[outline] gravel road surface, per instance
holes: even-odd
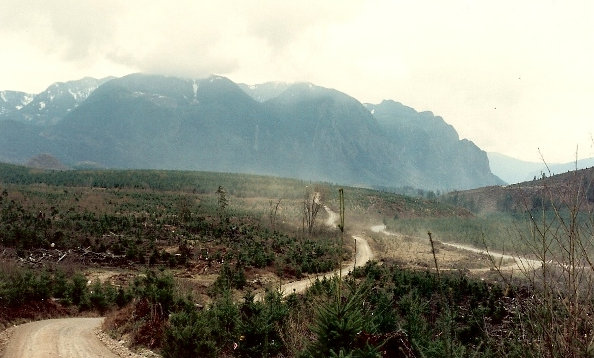
[[[12,333],[12,336],[6,347],[3,357],[8,358],[115,358],[121,357],[112,352],[105,344],[100,341],[95,332],[102,323],[103,318],[65,318],[37,321],[17,326]]]

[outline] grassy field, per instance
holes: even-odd
[[[385,223],[389,231],[397,232],[411,236],[427,238],[427,231],[432,232],[435,239],[441,241],[468,244],[478,248],[489,248],[490,250],[510,252],[526,253],[527,248],[517,239],[522,235],[526,235],[529,230],[526,223],[526,219],[519,215],[512,215],[504,213],[493,213],[485,215],[461,217],[457,216],[445,217],[426,217],[385,219]]]

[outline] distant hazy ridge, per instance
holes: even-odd
[[[0,91],[0,161],[23,163],[42,153],[48,153],[70,166],[92,166],[96,167],[181,169],[256,173],[368,186],[391,187],[407,186],[434,190],[463,189],[503,183],[490,170],[486,153],[468,140],[460,140],[454,128],[430,112],[420,112],[393,101],[385,101],[380,104],[363,104],[342,92],[305,83],[290,84],[270,83],[256,86],[238,85],[225,78],[216,76],[205,79],[195,80],[161,76],[135,74],[119,78],[98,80],[89,78],[50,86],[46,91],[36,95],[10,91]]]

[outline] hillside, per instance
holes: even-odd
[[[492,186],[462,191],[455,191],[447,194],[442,198],[447,202],[465,207],[475,212],[489,213],[498,211],[507,212],[523,212],[528,210],[545,208],[550,209],[554,204],[558,208],[567,208],[577,203],[580,210],[585,212],[594,209],[594,167],[550,176],[543,175],[536,179],[506,186]]]
[[[35,95],[29,94],[23,92],[13,91],[0,91],[0,115],[5,115],[14,112],[18,111],[32,101]]]
[[[264,174],[341,183],[360,186],[392,188],[407,187],[437,190],[465,189],[503,183],[490,170],[486,153],[466,139],[460,140],[454,128],[430,112],[421,113],[392,101],[385,101],[379,105],[363,104],[342,92],[305,83],[287,84],[273,83],[254,86],[238,85],[226,78],[215,76],[198,80],[152,75],[135,74],[120,78],[96,80],[90,78],[53,85],[19,109],[13,109],[0,116],[0,160],[15,163],[25,163],[36,155],[47,153],[69,166],[198,170]]]
[[[383,131],[394,145],[392,151],[398,153],[404,164],[408,169],[413,183],[423,183],[422,187],[430,186],[431,177],[439,178],[442,188],[474,188],[478,182],[484,183],[501,184],[504,182],[495,177],[491,172],[486,154],[471,141],[464,139],[460,139],[454,127],[448,124],[440,117],[435,115],[431,112],[418,112],[411,108],[394,101],[384,101],[378,105],[366,104],[367,108],[377,120]]]
[[[512,184],[518,183],[531,180],[535,177],[537,178],[541,177],[543,173],[548,174],[559,174],[578,169],[583,169],[594,166],[594,158],[588,158],[566,163],[555,163],[531,162],[519,160],[499,153],[489,152],[487,154],[492,172],[506,182]]]
[[[275,357],[332,356],[334,348],[349,352],[349,356],[400,357],[445,357],[453,346],[457,352],[472,351],[475,357],[557,356],[534,344],[542,340],[553,316],[555,326],[565,327],[578,318],[591,327],[591,296],[584,297],[585,314],[579,311],[568,318],[562,308],[549,308],[542,320],[542,300],[553,292],[562,296],[568,280],[549,279],[549,284],[559,281],[559,290],[542,293],[530,278],[518,282],[506,274],[493,282],[497,269],[485,255],[445,244],[447,229],[456,240],[483,222],[466,210],[443,203],[367,189],[344,187],[345,234],[356,240],[339,240],[337,185],[238,174],[149,170],[47,170],[0,164],[0,312],[0,353],[18,357],[23,347],[44,347],[49,336],[23,326],[2,330],[24,321],[68,316],[107,317],[101,327],[119,343],[143,350],[149,348],[164,357],[206,356],[211,357]],[[51,338],[63,342],[54,354],[85,341],[77,336],[94,337],[73,326],[80,320],[68,319],[70,329],[63,330],[55,320],[38,323],[55,333]],[[304,191],[327,205],[310,234],[302,226]],[[401,231],[387,232],[382,228],[416,222],[422,226],[422,236]],[[584,352],[591,335],[581,336],[575,351]],[[562,332],[553,337],[564,343],[572,332]],[[564,178],[551,178],[550,185],[565,186]],[[342,265],[342,279],[327,274]],[[81,343],[97,353],[101,343]],[[538,277],[539,272],[528,269],[526,277]],[[427,242],[427,230],[439,241]],[[328,342],[326,337],[340,333],[339,339]],[[519,269],[506,263],[498,269]],[[566,272],[583,272],[574,265]],[[364,262],[373,255],[379,262]]]
[[[36,125],[44,125],[55,124],[65,117],[71,111],[86,100],[91,93],[102,84],[112,79],[112,77],[98,79],[87,77],[82,79],[68,82],[58,82],[51,85],[44,91],[36,95],[24,94],[9,96],[13,100],[7,103],[7,109],[4,114],[4,118],[19,121],[27,122]]]

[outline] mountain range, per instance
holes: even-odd
[[[190,79],[142,74],[134,74],[118,78],[84,79],[51,85],[46,91],[35,95],[12,91],[0,91],[0,161],[23,164],[41,154],[48,154],[70,167],[173,169],[255,173],[362,186],[388,188],[408,187],[436,190],[464,189],[504,183],[490,171],[487,154],[467,139],[461,140],[453,127],[431,112],[419,112],[398,102],[388,100],[378,104],[364,104],[340,91],[305,83],[290,84],[275,82],[258,85],[237,84],[224,77],[214,76],[202,79]]]

